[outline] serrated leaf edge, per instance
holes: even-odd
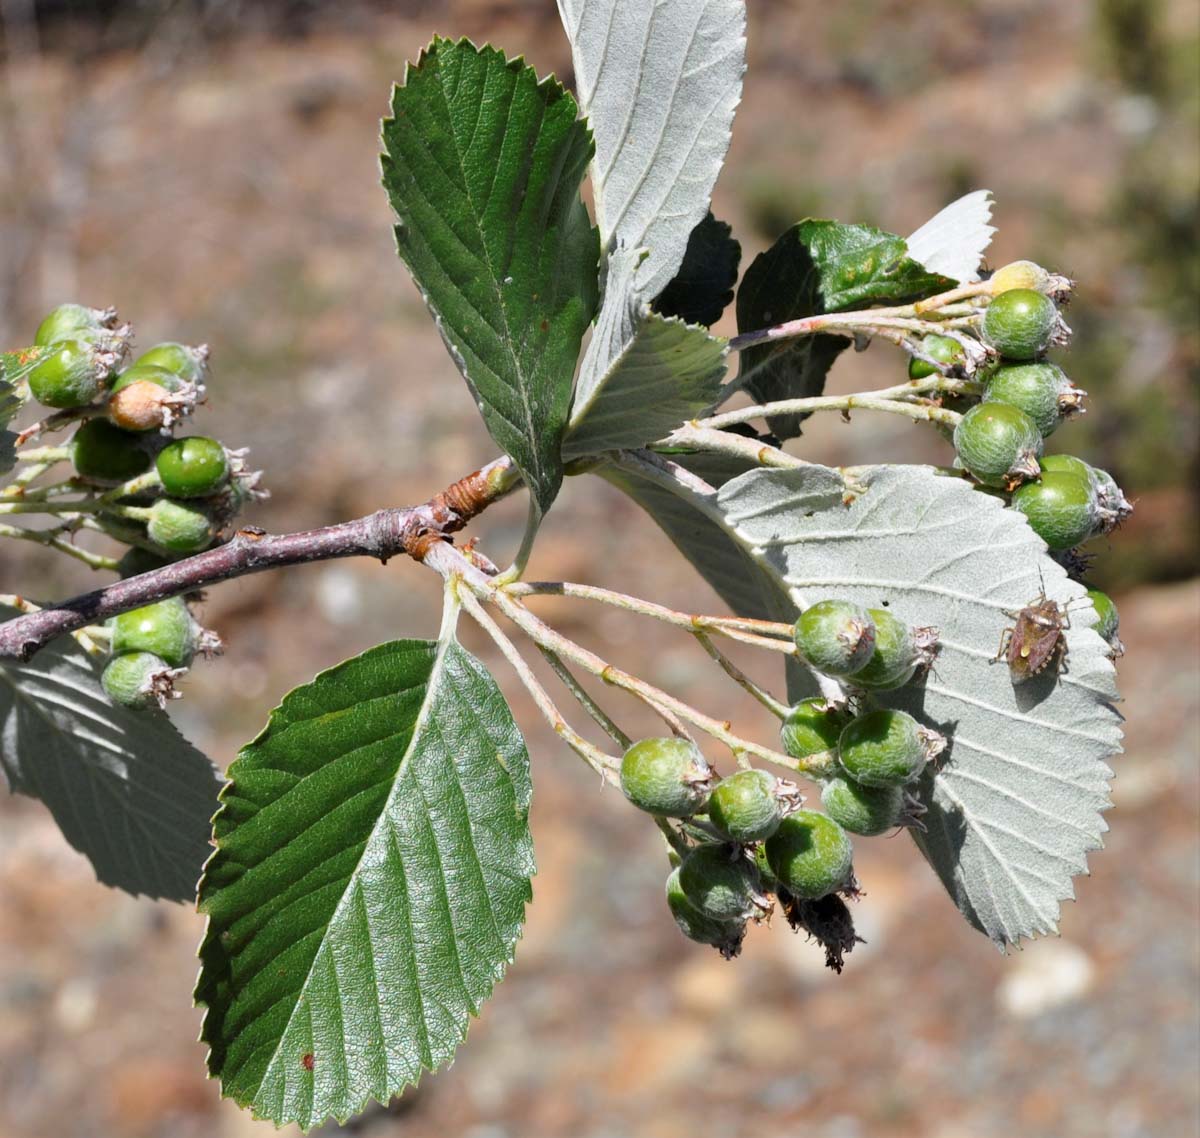
[[[221,1076],[210,1069],[209,1062],[213,1049],[209,1047],[206,1056],[206,1079],[220,1083],[220,1097],[234,1102],[240,1107],[248,1110],[254,1120],[270,1122],[277,1131],[288,1125],[295,1125],[306,1134],[334,1117],[340,1126],[375,1102],[384,1107],[388,1104],[368,1094],[359,1103],[342,1115],[337,1114],[329,1115],[318,1121],[314,1120],[310,1126],[301,1126],[298,1121],[291,1119],[279,1121],[258,1112],[253,1102],[244,1100],[231,1093],[227,1093]],[[417,1086],[426,1073],[432,1074],[452,1066],[458,1050],[467,1039],[472,1021],[479,1018],[480,1009],[471,1012],[461,1026],[454,1055],[445,1063],[437,1067],[431,1066],[422,1060],[416,1077],[395,1090],[391,1099]],[[457,644],[451,621],[449,629],[445,622],[437,643],[437,652],[426,683],[427,692],[432,689],[434,677],[442,666],[450,644]],[[521,920],[516,936],[508,947],[506,959],[498,964],[494,971],[493,991],[506,975],[508,967],[514,962],[517,945],[523,937],[525,921]],[[268,735],[277,722],[277,717],[294,688],[289,691],[271,711],[266,725],[242,750],[252,747]],[[206,860],[197,887],[197,912],[203,914],[200,904],[200,898],[207,876],[208,867],[221,851],[220,843],[214,839],[213,851]],[[218,796],[219,806],[212,819],[214,825],[226,808],[224,799],[235,788],[235,779],[228,777]],[[423,701],[421,710],[414,723],[412,734],[414,740],[419,737],[420,729],[428,720],[432,701],[427,698]],[[204,1007],[205,1009],[197,1042],[206,1044],[205,1033],[211,1009],[193,996],[193,1007]],[[305,687],[337,670],[345,660],[317,673],[310,681],[297,687]],[[206,916],[204,931],[196,954],[199,959],[201,952],[208,939],[212,918]],[[198,970],[193,992],[198,990],[203,968],[203,962]],[[397,771],[397,782],[409,753],[407,749]],[[339,900],[338,904],[330,918],[330,925],[341,908],[343,901]],[[312,970],[312,965],[305,977],[306,986]],[[364,855],[370,844],[370,837],[364,845]],[[530,891],[525,903],[526,907],[531,897]],[[376,833],[372,827],[371,838]],[[273,1051],[272,1062],[276,1055]],[[380,819],[384,816],[381,810]],[[349,895],[349,890],[343,897]],[[234,764],[230,765],[231,772]],[[398,642],[392,641],[385,644]]]

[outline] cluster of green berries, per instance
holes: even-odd
[[[102,687],[115,702],[137,709],[165,705],[167,700],[177,695],[175,683],[187,670],[197,653],[210,656],[220,650],[220,643],[214,634],[200,627],[183,598],[174,597],[113,617],[108,623],[110,657],[101,676]]]
[[[168,428],[203,399],[208,350],[166,342],[142,354],[127,367],[132,331],[129,325],[118,325],[114,309],[95,309],[77,304],[63,304],[52,311],[40,324],[29,354],[33,364],[26,377],[32,397],[46,407],[67,411],[101,403],[113,425],[131,431],[148,431]]]
[[[1016,261],[997,270],[988,280],[989,291],[976,330],[987,355],[982,359],[971,350],[977,345],[968,334],[926,336],[910,363],[910,376],[919,379],[938,371],[972,376],[983,386],[979,397],[958,397],[967,404],[952,436],[959,464],[982,486],[1004,494],[1053,552],[1061,554],[1097,536],[1111,532],[1131,511],[1131,506],[1111,476],[1069,456],[1043,456],[1044,443],[1065,419],[1082,411],[1085,392],[1073,384],[1058,365],[1044,358],[1050,348],[1067,345],[1071,336],[1058,307],[1070,295],[1070,282],[1029,261]]]
[[[823,758],[810,769],[823,782],[823,812],[805,809],[796,785],[753,767],[720,779],[693,742],[679,738],[645,738],[627,749],[621,763],[621,786],[630,803],[657,817],[684,820],[684,831],[693,842],[670,874],[666,887],[667,904],[681,931],[691,940],[717,947],[727,958],[739,953],[748,922],[764,920],[771,913],[773,893],[794,925],[796,914],[807,927],[805,906],[839,895],[857,896],[850,833],[873,836],[902,825],[915,825],[922,810],[910,787],[945,746],[944,739],[902,712],[883,709],[851,715],[845,707],[811,699],[795,707],[782,727],[783,746],[794,758]]]
[[[111,535],[169,558],[203,551],[239,515],[248,498],[265,495],[258,487],[259,473],[247,470],[243,451],[233,451],[207,436],[172,438],[172,430],[204,396],[209,349],[168,342],[150,348],[122,367],[132,342],[129,325],[117,326],[115,312],[66,303],[53,310],[39,325],[26,378],[31,396],[50,409],[86,412],[69,445],[70,458],[80,484],[107,489],[114,509],[97,517]]]
[[[630,803],[659,818],[684,819],[691,844],[667,878],[666,895],[669,908],[683,934],[696,942],[715,946],[727,959],[739,953],[748,921],[765,919],[773,909],[769,893],[789,889],[794,896],[816,899],[852,886],[850,841],[838,826],[821,814],[800,809],[803,800],[794,784],[759,769],[747,768],[721,780],[692,741],[680,738],[647,738],[631,745],[621,760],[621,786]]]
[[[680,929],[692,940],[716,946],[726,957],[737,955],[749,921],[764,919],[772,910],[771,894],[776,895],[789,922],[824,941],[831,966],[840,968],[841,954],[854,944],[853,923],[838,896],[857,896],[850,833],[873,836],[899,826],[916,824],[922,809],[911,787],[946,745],[944,739],[903,712],[883,708],[851,715],[848,706],[816,699],[800,702],[786,718],[781,733],[783,748],[823,785],[823,812],[805,809],[796,785],[752,767],[721,779],[692,741],[679,738],[645,738],[627,749],[621,763],[621,786],[630,803],[659,818],[682,820],[682,831],[692,843],[667,881],[667,903]],[[806,662],[820,672],[845,679],[857,704],[869,698],[868,692],[898,689],[932,664],[937,648],[936,629],[908,627],[885,608],[871,611],[843,601],[826,600],[806,609],[794,626],[795,643]]]
[[[815,698],[802,701],[792,709],[781,728],[781,742],[785,751],[796,759],[824,761],[811,767],[813,776],[823,783],[822,803],[828,815],[847,831],[863,836],[878,836],[899,826],[914,825],[923,811],[912,788],[947,746],[944,737],[920,724],[908,713],[891,708],[863,709],[854,715],[847,704]]]

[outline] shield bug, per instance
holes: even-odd
[[[993,661],[1007,660],[1013,683],[1022,683],[1039,674],[1052,665],[1056,669],[1064,663],[1067,655],[1067,645],[1064,632],[1071,627],[1067,608],[1046,597],[1044,588],[1038,597],[1016,613],[1005,609],[1005,614],[1016,623],[1002,632],[999,650]]]

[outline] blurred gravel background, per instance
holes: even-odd
[[[820,951],[780,927],[757,930],[734,965],[680,939],[661,904],[662,861],[656,832],[572,763],[498,665],[532,749],[537,784],[533,820],[540,870],[519,957],[452,1068],[345,1129],[377,1138],[867,1138],[1191,1138],[1200,1132],[1200,786],[1200,587],[1197,583],[1197,217],[1200,12],[1193,2],[981,0],[752,2],[748,86],[714,207],[744,242],[743,266],[785,226],[808,213],[877,223],[905,234],[961,191],[987,185],[998,197],[993,264],[1028,255],[1079,279],[1069,373],[1094,395],[1088,417],[1053,440],[1114,472],[1139,509],[1098,559],[1094,576],[1121,604],[1128,750],[1117,762],[1110,840],[1064,913],[1062,935],[1004,959],[962,922],[906,837],[860,842],[860,946],[840,979],[823,970]],[[251,445],[275,495],[249,519],[274,530],[318,525],[428,495],[494,452],[394,250],[375,155],[389,87],[434,31],[489,39],[545,71],[570,72],[551,0],[364,3],[0,2],[0,345],[26,344],[44,310],[65,299],[117,305],[146,345],[159,339],[208,340],[215,356],[211,400],[196,425],[232,446]],[[99,887],[36,802],[0,798],[0,1138],[202,1138],[266,1133],[207,1083],[190,999],[201,920],[187,908],[138,902]],[[439,590],[432,574],[395,564],[335,564],[231,583],[212,595],[204,616],[229,642],[221,663],[197,668],[176,711],[181,727],[224,766],[291,685],[388,635],[431,635]],[[599,582],[700,612],[719,605],[641,513],[590,479],[568,485],[535,553],[532,575]],[[612,658],[761,734],[771,727],[687,640],[575,602],[544,600],[545,615]],[[817,460],[945,460],[948,451],[933,432],[859,415],[851,430],[831,415],[797,444]],[[82,568],[4,548],[0,584],[63,596],[88,584]],[[885,344],[837,365],[835,390],[892,383],[904,364]],[[514,552],[524,508],[515,500],[489,512],[472,530],[497,562]]]

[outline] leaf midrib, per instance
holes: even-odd
[[[389,811],[415,744],[431,714],[437,680],[441,675],[447,655],[454,641],[452,635],[444,635],[438,642],[438,649],[430,668],[424,697],[413,727],[408,745],[398,764],[392,788],[370,832],[341,897],[321,932],[321,937],[301,985],[296,989],[294,997],[295,1004],[279,1034],[273,1050],[255,1087],[254,1094],[256,1099],[266,1084],[280,1055],[286,1038],[294,1023],[296,1012],[309,988],[318,961],[330,929],[341,916],[355,890],[363,860],[389,817]],[[420,979],[416,976],[415,985],[420,996]],[[404,858],[399,858],[398,863],[404,873]],[[405,887],[407,891],[407,875],[405,871]],[[424,1025],[423,1009],[421,1020]]]
[[[525,420],[525,438],[530,441],[536,440],[538,436],[527,388],[533,377],[527,375],[515,351],[514,338],[500,282],[490,256],[481,219],[481,213],[465,170],[459,134],[455,126],[454,112],[449,100],[443,65],[439,59],[437,88],[451,129],[449,133],[454,142],[453,150],[462,186],[471,207],[471,220],[475,228],[482,258],[487,266],[498,308],[504,324],[503,346],[510,358]],[[508,95],[508,107],[506,113],[506,133],[516,99],[523,71],[513,72],[509,61],[505,61],[505,74],[512,74]],[[547,104],[544,99],[538,101],[540,119],[537,129],[530,135],[534,149],[546,119]],[[543,480],[546,475],[539,447],[533,446],[530,452],[539,480]],[[533,150],[526,146],[525,183],[532,158]],[[499,159],[493,177],[492,189],[500,171]],[[486,73],[482,85],[486,89]]]

